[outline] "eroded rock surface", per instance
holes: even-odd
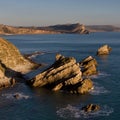
[[[57,54],[56,56],[56,60],[53,65],[51,65],[48,69],[34,77],[32,80],[28,81],[31,86],[36,87],[41,87],[43,86],[48,88],[54,91],[61,90],[67,91],[73,93],[78,93],[82,94],[88,92],[93,86],[92,80],[88,79],[83,80],[82,75],[81,69],[80,68],[79,63],[76,62],[75,58],[71,57],[67,57],[60,55],[62,54]]]
[[[21,80],[23,79],[22,74],[23,73],[30,71],[30,70],[36,68],[34,67],[38,67],[38,65],[29,60],[24,58],[20,53],[19,51],[13,44],[2,38],[0,38],[0,88],[8,87],[14,85],[17,80]]]
[[[96,59],[91,56],[89,56],[87,57],[80,62],[80,67],[82,68],[82,72],[83,76],[88,76],[93,75],[98,73],[97,70],[97,64],[98,66]]]
[[[13,44],[6,40],[2,38],[0,38],[0,61],[7,67],[18,72],[27,72],[32,69],[38,66],[38,65],[29,60],[24,58],[19,51]]]

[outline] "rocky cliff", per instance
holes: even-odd
[[[13,44],[2,38],[0,38],[0,88],[7,87],[13,85],[14,85],[17,80],[23,79],[22,74],[23,73],[25,73],[39,66],[39,65],[29,60],[24,58],[20,53],[19,51]]]
[[[57,25],[45,27],[40,27],[40,29],[46,30],[59,32],[62,33],[69,33],[76,34],[74,33],[79,34],[88,34],[89,32],[83,24],[75,23],[77,24],[69,24]]]
[[[7,67],[18,72],[26,72],[38,66],[38,65],[29,60],[24,58],[19,51],[13,44],[6,40],[2,38],[0,38],[0,59],[1,63],[3,63]]]

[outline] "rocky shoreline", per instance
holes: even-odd
[[[29,55],[25,57],[21,55],[19,51],[13,44],[2,38],[0,38],[0,89],[3,88],[9,87],[15,85],[16,82],[23,81],[26,83],[27,80],[27,85],[31,86],[32,87],[44,87],[52,91],[61,91],[74,94],[82,94],[89,93],[90,90],[94,89],[94,85],[91,79],[90,78],[91,75],[97,75],[98,73],[97,68],[98,64],[95,58],[91,56],[88,56],[79,62],[78,63],[74,57],[67,57],[60,54],[56,54],[55,60],[54,63],[45,70],[41,72],[37,75],[30,79],[29,80],[24,78],[24,74],[28,73],[32,70],[39,68],[42,65],[36,63],[29,59]],[[112,49],[107,45],[105,45],[100,47],[96,53],[98,56],[101,55],[108,55]],[[94,111],[99,109],[100,107],[93,104],[92,104],[83,109],[86,111]],[[19,94],[13,97],[19,98]],[[41,54],[39,53],[41,52],[37,53],[35,54]]]

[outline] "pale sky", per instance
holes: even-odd
[[[120,0],[0,0],[0,24],[4,24],[18,26],[42,26],[58,24],[75,23],[79,22],[80,23],[86,25],[113,25],[120,26]]]

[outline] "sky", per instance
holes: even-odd
[[[86,25],[111,25],[120,26],[120,0],[0,0],[0,24],[4,24],[16,26],[43,26],[59,24],[78,23],[80,23]]]

